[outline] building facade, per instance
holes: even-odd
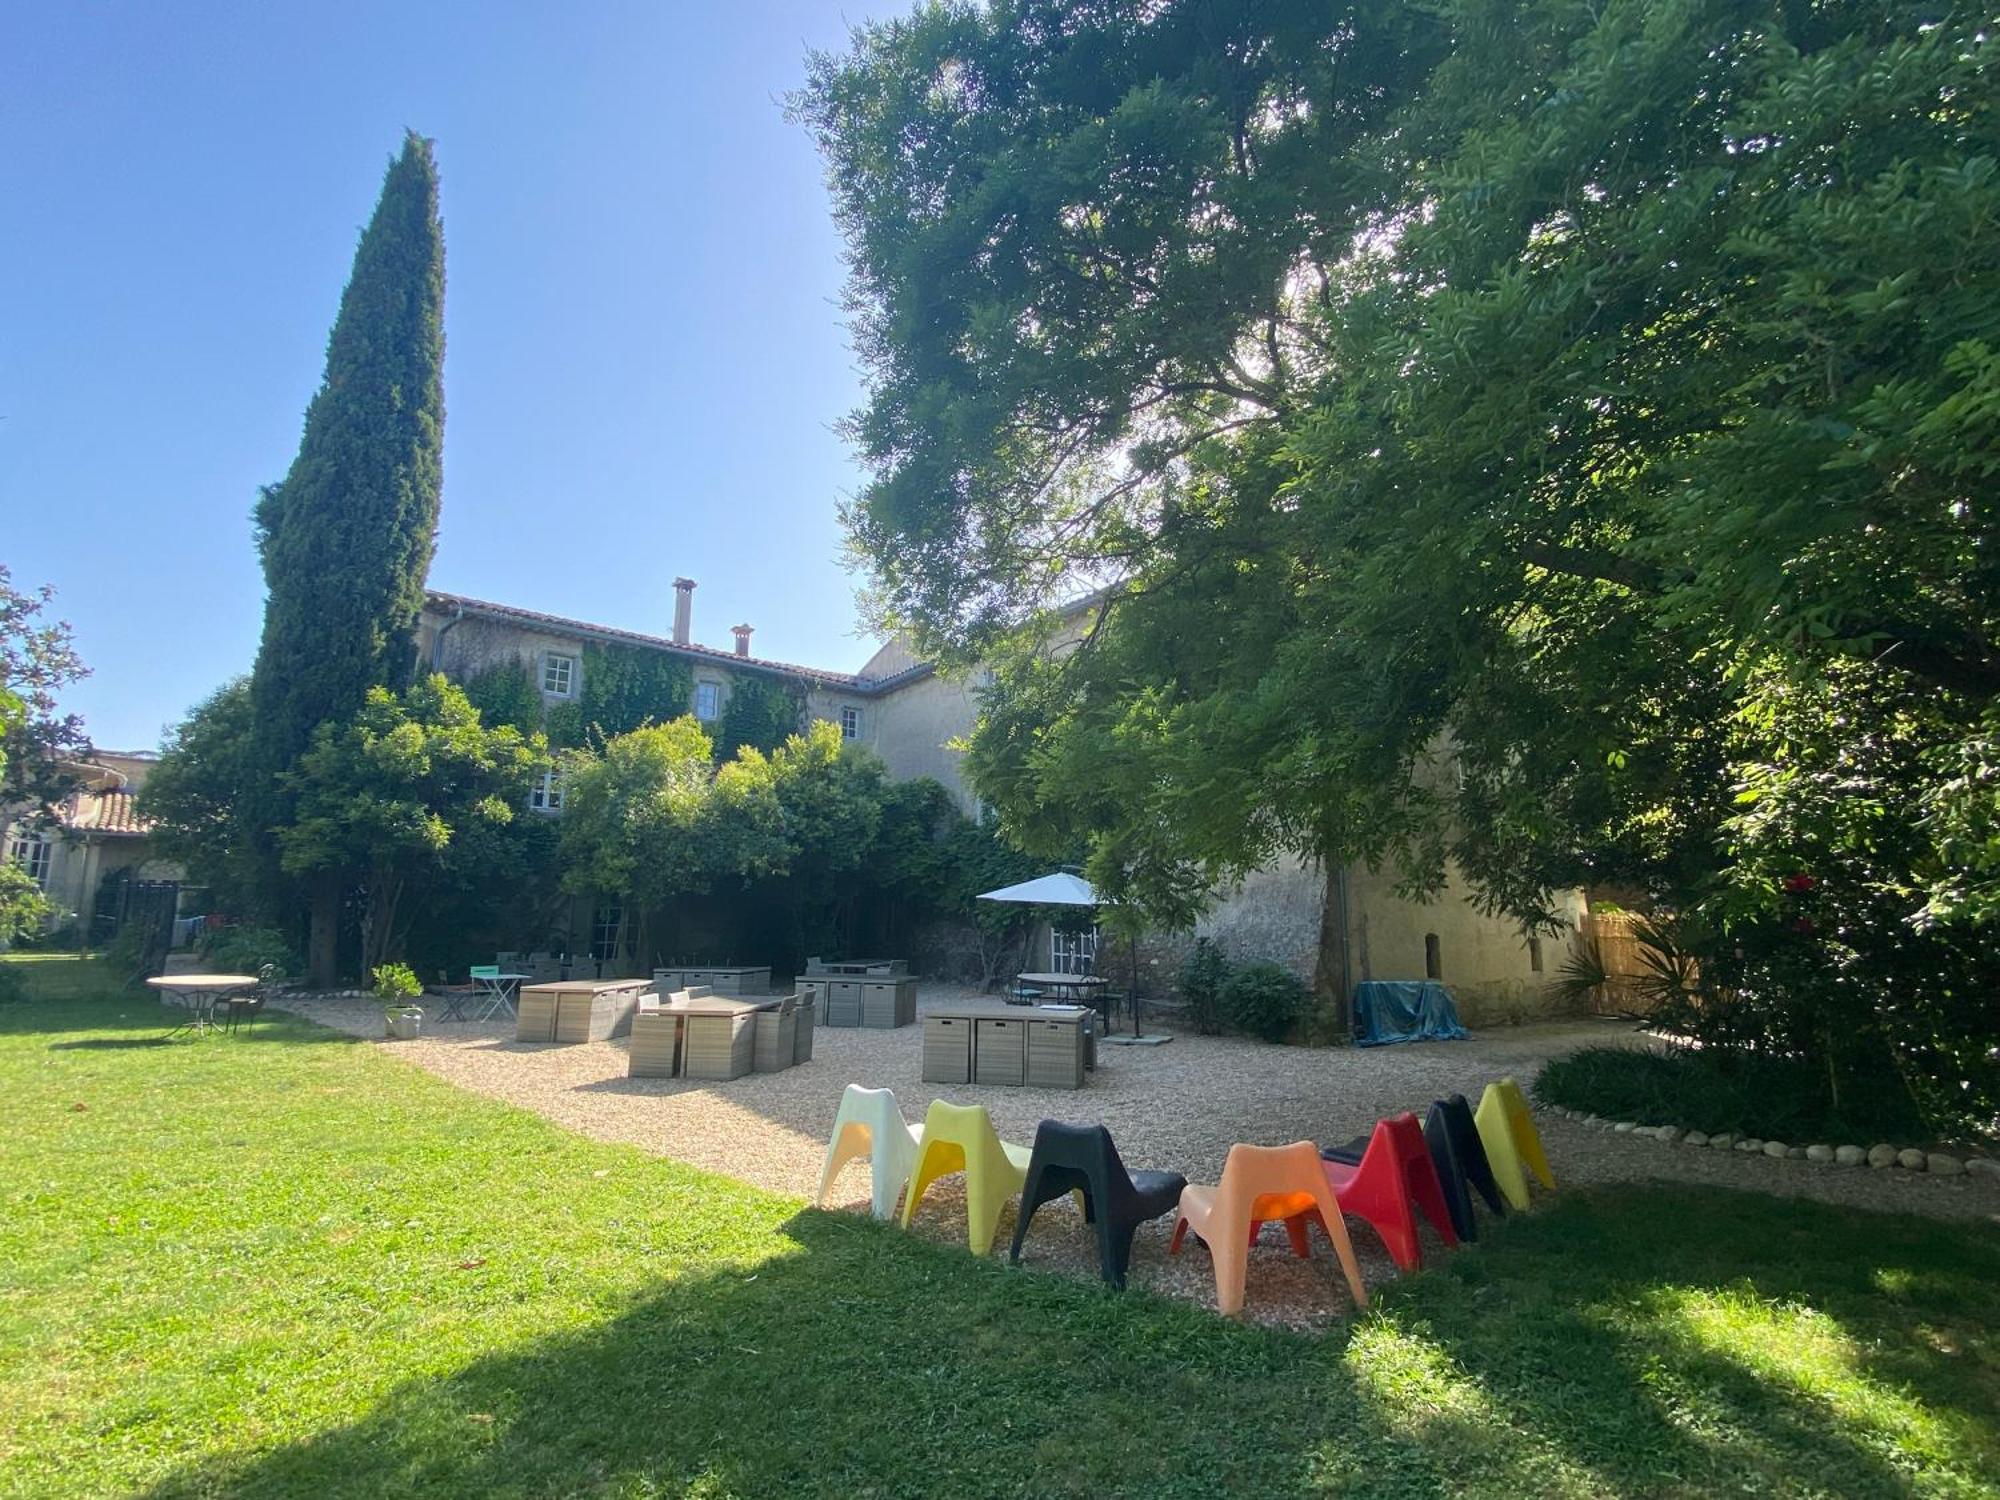
[[[117,918],[116,903],[108,899],[119,883],[133,881],[180,883],[184,875],[179,865],[159,858],[152,845],[150,824],[137,813],[137,793],[158,758],[153,752],[98,751],[88,760],[64,768],[80,783],[47,820],[14,814],[0,831],[6,856],[33,878],[56,908],[45,925],[51,930],[73,929],[96,945],[108,938]]]
[[[679,579],[671,634],[653,636],[453,594],[430,592],[419,626],[419,663],[462,682],[503,664],[524,667],[550,708],[582,697],[592,646],[629,648],[675,656],[688,667],[687,702],[660,704],[660,720],[691,713],[713,729],[724,718],[732,695],[749,679],[781,680],[797,691],[804,717],[839,724],[846,740],[872,751],[899,780],[930,776],[946,787],[969,814],[978,805],[962,774],[960,745],[977,723],[979,678],[939,673],[896,639],[882,646],[857,673],[847,674],[760,658],[750,653],[751,627],[735,626],[732,650],[704,645],[693,639],[693,581]],[[1219,891],[1193,936],[1211,937],[1236,960],[1281,962],[1329,998],[1366,979],[1439,979],[1450,986],[1467,1021],[1484,1024],[1550,1014],[1561,1005],[1551,981],[1567,938],[1526,936],[1514,924],[1483,913],[1454,888],[1428,903],[1399,896],[1394,872],[1355,866],[1329,871],[1293,857],[1260,869],[1230,889]],[[1143,945],[1147,989],[1156,993],[1169,982],[1188,939],[1162,939]],[[569,919],[574,949],[591,947],[604,915],[579,905]],[[536,811],[560,814],[561,788],[551,777],[533,796]],[[1580,891],[1562,905],[1572,929],[1585,915]],[[1071,631],[1053,649],[1073,647],[1085,611],[1079,608]]]

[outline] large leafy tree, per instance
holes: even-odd
[[[331,874],[362,889],[363,969],[400,958],[409,929],[436,890],[477,877],[472,861],[496,853],[485,832],[510,825],[526,802],[531,781],[549,764],[546,740],[505,725],[487,727],[462,690],[440,675],[432,675],[398,696],[381,687],[370,689],[362,709],[351,720],[320,725],[312,746],[286,778],[296,806],[295,818],[277,831],[286,871],[298,875]]]
[[[260,832],[288,819],[281,777],[307,749],[319,725],[356,714],[376,686],[399,692],[410,680],[424,581],[434,549],[442,478],[444,254],[432,143],[411,133],[389,168],[374,215],[362,235],[328,346],[324,379],[307,410],[301,446],[284,480],[265,489],[255,517],[268,591],[263,636],[251,681],[260,782],[280,794],[249,797],[246,812]],[[322,881],[314,905],[313,971],[323,979],[332,962],[332,923],[339,893]]]
[[[151,823],[160,854],[182,864],[193,882],[210,890],[212,908],[228,912],[255,910],[260,854],[242,815],[244,797],[255,778],[255,729],[249,680],[241,677],[216,690],[167,733],[161,758],[139,790],[140,807]]]
[[[1415,891],[1436,890],[1455,862],[1493,906],[1536,922],[1553,887],[1600,882],[1702,905],[1745,930],[1774,916],[1773,870],[1820,859],[1855,891],[1841,949],[1821,955],[1859,989],[1937,980],[1982,1011],[1942,936],[1918,961],[1904,938],[1991,916],[1999,867],[1992,715],[2000,674],[1994,475],[2000,468],[2000,206],[1993,33],[1977,11],[1945,5],[1612,0],[1607,4],[1011,4],[936,7],[858,32],[849,54],[818,59],[798,110],[819,133],[853,262],[852,306],[873,389],[852,430],[874,474],[848,516],[887,613],[959,658],[994,652],[1000,670],[971,768],[1018,838],[1041,846],[1088,829],[1096,879],[1174,915],[1174,893],[1289,851],[1394,862]],[[1049,607],[1105,584],[1076,649],[1045,653]],[[1862,787],[1881,821],[1802,818],[1806,791]]]
[[[67,623],[43,617],[54,591],[46,586],[28,593],[14,587],[9,570],[0,564],[0,821],[21,828],[45,827],[52,819],[55,806],[75,785],[67,766],[88,755],[90,747],[80,717],[59,711],[60,690],[87,675]],[[32,932],[52,910],[37,884],[10,861],[0,859],[0,942]]]

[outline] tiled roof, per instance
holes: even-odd
[[[693,643],[682,645],[670,639],[429,589],[426,595],[428,604],[443,611],[462,610],[465,614],[514,622],[561,634],[638,646],[754,669],[793,675],[824,686],[850,689],[866,693],[878,688],[878,684],[857,676],[763,658],[741,656],[731,651]]]
[[[152,823],[138,814],[135,793],[129,790],[81,791],[73,796],[63,812],[62,823],[74,831],[122,835],[141,836],[151,832]]]

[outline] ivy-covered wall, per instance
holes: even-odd
[[[665,653],[635,647],[586,643],[580,650],[581,690],[574,700],[549,706],[544,720],[551,745],[566,748],[581,745],[594,732],[603,739],[626,733],[648,722],[663,722],[690,712],[694,677],[685,660]]]
[[[768,753],[803,728],[807,696],[804,684],[795,680],[764,675],[742,674],[731,679],[726,702],[714,734],[717,761],[733,760],[739,747],[748,745]]]

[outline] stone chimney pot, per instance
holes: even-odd
[[[691,626],[692,594],[697,585],[694,580],[679,576],[674,582],[676,594],[672,640],[675,644],[683,646],[690,644]]]
[[[748,657],[750,653],[750,642],[754,627],[747,624],[740,624],[731,628],[735,639],[735,654],[740,657]]]

